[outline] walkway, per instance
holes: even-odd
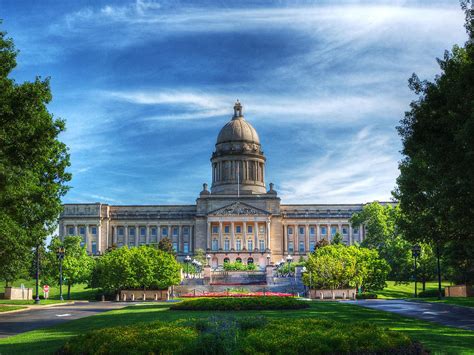
[[[85,317],[97,314],[103,312],[124,307],[131,304],[119,302],[78,302],[73,304],[41,308],[43,307],[34,308],[24,311],[12,313],[0,314],[0,338],[4,338],[28,331],[51,326],[71,320]]]
[[[416,302],[400,300],[363,300],[361,301],[351,301],[349,302],[359,306],[373,309],[390,312],[419,319],[438,323],[449,326],[461,328],[474,331],[474,308],[456,306],[438,303],[420,302]]]

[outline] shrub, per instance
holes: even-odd
[[[201,311],[205,310],[222,311],[258,310],[272,310],[295,309],[301,309],[310,307],[308,303],[291,297],[247,297],[243,298],[223,297],[221,298],[202,298],[184,301],[174,304],[169,308],[172,310],[197,310]]]
[[[357,294],[356,297],[358,299],[377,299],[377,294],[373,293],[359,293],[361,294]]]
[[[59,354],[199,354],[318,354],[322,353],[333,354],[424,354],[423,348],[417,343],[412,342],[408,336],[401,333],[380,328],[368,323],[350,323],[308,318],[294,319],[268,319],[264,317],[231,317],[213,316],[206,319],[192,320],[180,320],[169,323],[157,322],[96,330],[71,339],[59,350]]]
[[[428,290],[422,291],[418,293],[418,297],[424,298],[427,297],[438,297],[438,289],[432,289]],[[443,298],[445,295],[445,291],[443,287],[441,291]]]
[[[232,263],[228,262],[225,262],[224,265],[224,270],[229,271],[252,271],[257,269],[256,265],[252,263],[248,264],[244,264],[241,262],[236,262]]]

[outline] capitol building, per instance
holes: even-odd
[[[215,267],[227,261],[233,262],[254,263],[263,267],[269,262],[277,262],[289,255],[295,258],[304,257],[314,249],[317,242],[323,239],[330,241],[337,232],[341,235],[344,243],[349,245],[363,241],[365,227],[349,223],[352,214],[361,210],[364,204],[283,204],[272,184],[266,185],[265,166],[266,159],[256,130],[243,116],[241,103],[236,101],[233,117],[220,131],[211,158],[212,182],[210,189],[206,183],[193,205],[113,205],[98,203],[65,204],[59,222],[59,234],[61,238],[68,235],[78,235],[82,237],[88,251],[92,254],[101,254],[112,246],[127,246],[131,247],[148,244],[157,244],[162,238],[169,237],[179,258],[192,255],[199,247],[211,256],[211,264]]]

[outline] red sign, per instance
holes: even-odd
[[[49,293],[49,285],[44,285],[43,287],[43,291],[47,293],[48,291]]]

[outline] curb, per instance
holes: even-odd
[[[0,316],[3,314],[9,314],[22,312],[30,310],[49,308],[58,306],[71,305],[75,304],[76,303],[87,303],[90,301],[71,301],[69,302],[52,304],[44,305],[28,305],[8,304],[3,304],[1,305],[10,306],[24,306],[25,308],[8,311],[2,312],[1,311]]]

